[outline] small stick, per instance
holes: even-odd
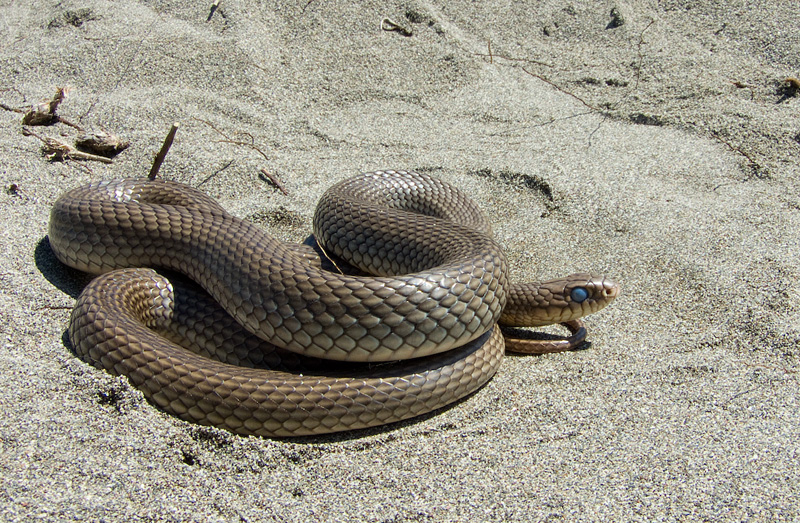
[[[490,60],[490,64],[493,64],[493,56],[491,46],[491,40],[489,39],[487,40],[488,48],[488,53]]]
[[[748,161],[750,169],[757,178],[768,178],[768,175],[760,164],[748,153],[740,147],[730,142],[722,136],[717,131],[712,131],[711,135],[721,143],[731,150],[740,154]]]
[[[414,35],[412,29],[403,26],[394,21],[387,17],[386,17],[381,20],[380,29],[384,31],[394,31],[399,33],[404,36],[409,37]]]
[[[19,108],[14,108],[0,102],[0,109],[25,114],[22,121],[23,125],[48,125],[54,123],[62,123],[74,128],[79,131],[85,131],[82,127],[56,114],[56,110],[59,105],[66,97],[68,89],[64,88],[58,88],[56,94],[52,100],[48,102],[43,102],[26,110]]]
[[[265,169],[267,168],[261,168],[260,171],[263,175],[267,177],[271,183],[281,191],[284,195],[288,196],[289,194],[287,190],[280,181],[277,177],[274,176]]]
[[[25,191],[16,183],[12,183],[6,187],[6,192],[7,194],[27,199],[32,199],[34,198]]]
[[[155,157],[151,170],[148,176],[148,180],[154,180],[157,176],[161,166],[173,142],[174,138],[179,126],[179,122],[174,122],[160,150]]]
[[[554,66],[550,64],[544,62],[531,59],[523,58],[519,58],[511,56],[507,56],[502,54],[497,54],[490,50],[490,53],[488,54],[477,52],[473,52],[472,54],[482,57],[489,57],[492,62],[494,57],[496,57],[503,60],[507,60],[513,62],[521,62],[544,66],[546,67],[553,68]]]
[[[229,162],[222,167],[208,176],[200,182],[197,185],[198,188],[203,185],[218,174],[220,173],[229,167],[233,164],[233,160],[230,160]]]
[[[81,132],[85,131],[86,130],[79,125],[71,122],[58,115],[54,115],[54,121],[58,123],[62,123],[75,129]]]
[[[24,109],[11,107],[3,103],[0,103],[0,109],[2,109],[8,111],[20,113],[24,113],[26,112]]]
[[[525,67],[520,67],[524,72],[550,85],[557,90],[563,93],[568,95],[581,103],[593,111],[602,112],[601,110],[591,105],[587,102],[575,94],[568,90],[561,87],[555,83],[540,75],[527,70]]]
[[[639,38],[639,42],[637,46],[638,61],[636,67],[636,80],[634,90],[638,89],[641,77],[641,73],[643,60],[642,47],[644,44],[644,34],[655,22],[655,20],[651,20],[645,28],[641,32]]]
[[[214,14],[218,8],[221,1],[222,0],[214,0],[214,1],[211,6],[209,14],[206,22],[210,21]]]
[[[266,161],[270,161],[268,155],[261,150],[255,143],[255,139],[250,133],[244,132],[238,133],[248,137],[250,141],[235,140],[231,138],[211,123],[211,122],[198,118],[192,118],[195,120],[205,124],[208,126],[218,134],[224,138],[224,140],[219,140],[218,143],[228,143],[234,145],[247,147],[261,155]],[[282,192],[288,196],[288,192],[278,178],[271,174],[263,167],[260,171]]]
[[[46,305],[41,307],[37,307],[33,310],[71,310],[75,308],[74,305]]]

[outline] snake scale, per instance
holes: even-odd
[[[620,287],[605,277],[582,274],[538,284],[513,285],[508,282],[506,255],[493,239],[487,218],[474,202],[460,189],[419,172],[377,171],[347,179],[331,187],[320,200],[313,219],[314,236],[321,249],[280,242],[250,222],[232,216],[206,194],[183,184],[161,180],[127,180],[92,183],[63,194],[53,206],[48,239],[58,259],[73,268],[100,275],[84,289],[72,313],[69,330],[70,341],[80,358],[114,374],[126,376],[150,401],[181,419],[222,428],[238,434],[274,437],[321,434],[386,424],[429,412],[462,398],[486,383],[500,366],[505,341],[497,325],[528,326],[563,323],[575,334],[568,342],[514,340],[511,348],[529,353],[570,349],[586,336],[579,318],[602,308],[617,296]],[[325,266],[320,251],[350,268],[343,273]],[[181,273],[166,277],[150,268]]]

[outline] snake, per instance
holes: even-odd
[[[429,413],[453,403],[478,390],[496,373],[506,350],[541,353],[573,349],[587,336],[581,318],[603,308],[618,296],[621,286],[607,277],[583,273],[541,283],[511,284],[505,252],[493,237],[488,218],[465,191],[425,173],[410,171],[373,171],[340,181],[325,191],[314,212],[311,241],[300,244],[284,243],[249,221],[231,215],[210,196],[190,186],[162,179],[131,179],[94,182],[61,194],[51,210],[48,238],[56,257],[67,266],[98,276],[83,289],[72,312],[67,333],[75,354],[91,365],[128,379],[150,402],[177,418],[247,436],[279,437],[308,436],[380,426]],[[556,324],[566,325],[574,335],[564,340],[504,339],[502,328]]]

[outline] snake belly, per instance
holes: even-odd
[[[234,343],[245,331],[257,335],[255,353],[290,355],[296,364],[276,371],[249,355],[241,361],[257,361],[249,368],[211,359],[195,346],[190,351],[163,334],[183,311],[173,285],[158,274],[136,270],[110,273],[92,282],[79,299],[71,319],[70,338],[77,353],[85,360],[112,373],[126,375],[152,402],[183,419],[224,428],[236,433],[269,436],[297,436],[363,428],[405,419],[442,407],[476,390],[494,374],[502,358],[503,342],[496,325],[506,301],[506,257],[491,237],[487,218],[461,190],[420,173],[396,171],[366,173],[333,186],[323,197],[314,216],[314,234],[329,254],[342,257],[369,276],[340,274],[319,268],[295,248],[282,243],[249,222],[231,216],[210,197],[185,185],[161,180],[129,180],[94,183],[66,193],[53,206],[48,239],[60,261],[95,275],[130,267],[154,267],[180,272],[204,288],[217,308],[211,316],[188,315],[182,339],[190,346],[202,324],[223,330],[204,335],[222,345],[222,352],[237,353]],[[354,362],[394,362],[385,367],[360,364],[354,374],[328,374],[318,359]],[[221,307],[242,327],[220,327]],[[239,329],[236,337],[225,329]]]

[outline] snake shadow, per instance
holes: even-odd
[[[95,277],[67,266],[58,260],[50,244],[48,236],[44,236],[37,244],[34,251],[34,261],[37,268],[49,283],[74,299],[77,299],[84,287]]]
[[[34,251],[34,261],[37,268],[48,282],[67,295],[76,300],[86,285],[92,280],[93,276],[69,267],[58,260],[50,244],[48,236],[44,236],[37,244]],[[69,338],[69,330],[65,328],[61,337],[63,346],[74,356],[78,356]]]

